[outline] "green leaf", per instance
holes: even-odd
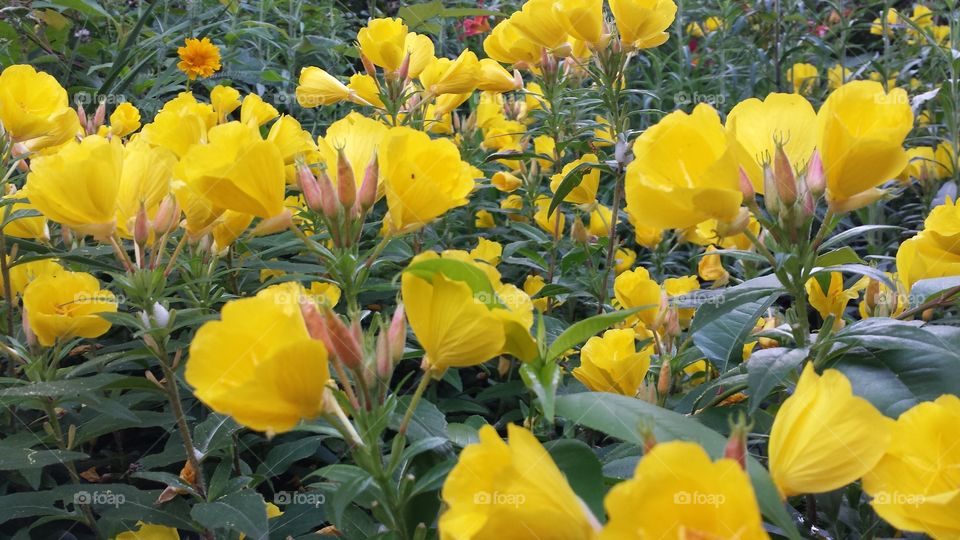
[[[646,305],[635,308],[596,315],[579,321],[568,327],[550,346],[547,352],[546,361],[551,362],[568,350],[584,342],[601,331],[625,320],[639,311],[648,307]]]
[[[821,267],[833,266],[845,264],[863,264],[862,260],[850,246],[845,246],[840,248],[823,254],[817,257],[814,264]]]
[[[902,227],[889,225],[864,225],[851,228],[835,235],[823,242],[820,249],[826,249],[834,245],[847,243],[852,239],[867,233],[877,231],[899,231],[906,230]]]
[[[56,464],[63,464],[67,462],[88,458],[88,455],[80,452],[13,447],[0,443],[0,470],[16,470],[31,469]]]
[[[419,30],[428,20],[441,15],[444,10],[443,3],[439,0],[432,0],[432,1],[420,4],[408,5],[402,6],[398,11],[397,16],[405,22],[411,31]]]
[[[652,421],[654,435],[658,441],[685,440],[697,442],[714,458],[722,456],[727,441],[725,437],[688,417],[640,400],[624,396],[595,392],[561,395],[557,400],[557,413],[573,422],[588,427],[624,441],[642,445],[639,426],[643,423]],[[782,529],[785,535],[793,540],[801,538],[766,469],[754,458],[748,457],[747,468],[762,512],[769,520]]]
[[[749,404],[749,413],[753,414],[768,394],[776,387],[784,383],[795,371],[807,356],[809,351],[805,348],[799,349],[778,348],[763,349],[753,353],[746,364],[748,372],[748,385],[750,397]]]
[[[699,329],[727,315],[738,307],[749,303],[758,301],[776,293],[783,294],[783,287],[776,276],[770,275],[749,280],[733,287],[706,291],[701,291],[697,294],[690,294],[696,302],[680,304],[680,307],[698,307],[690,328],[690,332],[695,334]]]
[[[557,466],[564,474],[572,489],[586,504],[597,518],[604,522],[603,498],[607,492],[603,482],[603,472],[601,464],[593,450],[582,441],[573,439],[562,439],[545,443],[544,446],[553,459]]]
[[[583,175],[588,169],[599,168],[599,163],[582,162],[567,172],[558,186],[554,191],[554,195],[548,209],[548,218],[552,215],[555,210],[563,201],[568,194],[581,183]]]
[[[213,502],[201,503],[193,507],[191,515],[197,522],[209,529],[224,529],[242,533],[252,540],[268,540],[269,534],[265,503],[261,495],[251,490],[244,490],[226,496]]]
[[[407,430],[407,438],[412,441],[434,437],[449,439],[447,432],[447,423],[445,415],[433,403],[426,399],[421,399],[414,412]],[[389,420],[390,429],[398,430],[409,403],[410,396],[404,396],[398,400],[397,408]]]
[[[722,371],[726,371],[729,362],[740,363],[744,343],[755,327],[758,320],[775,300],[781,295],[781,291],[775,291],[758,300],[737,304],[723,316],[701,326],[693,334],[693,340],[698,349]],[[750,298],[742,295],[741,299]]]
[[[949,290],[960,286],[960,276],[953,276],[949,277],[926,279],[915,282],[910,289],[909,300],[909,307],[915,307],[921,305],[926,302]]]
[[[194,447],[204,456],[211,452],[231,445],[232,434],[243,428],[230,417],[216,413],[211,413],[206,419],[194,428]]]
[[[830,272],[836,272],[858,274],[873,279],[882,283],[891,290],[897,290],[896,285],[892,282],[887,274],[873,267],[861,264],[841,264],[827,267],[816,267],[810,272],[810,277],[815,277],[822,274],[829,275]]]
[[[548,360],[539,369],[536,363],[524,363],[520,369],[520,375],[528,389],[534,392],[539,400],[541,408],[548,422],[553,423],[555,412],[555,397],[562,375],[559,364]]]
[[[466,262],[453,259],[437,258],[414,263],[403,270],[431,283],[436,274],[442,274],[447,278],[454,281],[460,281],[466,283],[474,293],[474,297],[491,308],[505,308],[493,288],[488,277],[481,269],[474,265]]]

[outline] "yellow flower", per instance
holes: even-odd
[[[606,330],[602,337],[592,336],[582,347],[580,355],[580,366],[572,371],[575,377],[592,391],[615,393],[632,397],[636,395],[646,375],[650,365],[650,356],[654,352],[652,342],[638,352],[636,348],[637,333],[631,328]]]
[[[380,174],[384,182],[389,214],[385,218],[392,233],[404,233],[416,230],[453,208],[465,205],[468,201],[467,197],[474,187],[473,173],[469,165],[461,161],[459,149],[448,139],[432,139],[425,133],[406,127],[395,127],[388,131],[380,146]]]
[[[593,132],[594,138],[594,144],[599,147],[606,147],[615,144],[614,133],[613,135],[612,127],[607,119],[602,116],[595,116],[595,121],[597,125]]]
[[[717,250],[715,246],[708,246],[706,250],[707,254],[700,258],[698,265],[698,276],[705,281],[717,281],[724,282],[729,278],[729,274],[724,267],[720,255],[711,253]]]
[[[957,225],[960,214],[960,207],[948,198],[945,203],[934,208],[925,221],[923,230],[915,236],[901,243],[896,256],[898,275],[908,292],[915,282],[924,279],[960,275],[960,229]]]
[[[24,144],[33,151],[60,144],[74,137],[81,130],[76,112],[69,106],[66,90],[50,75],[44,72],[37,72],[31,65],[12,65],[5,68],[0,75],[0,123],[13,140]]]
[[[901,25],[900,16],[898,12],[895,8],[891,8],[886,11],[885,16],[887,27],[886,35],[890,36],[894,36],[894,27]],[[876,18],[872,23],[870,29],[871,34],[880,36],[884,34],[883,24],[880,18]]]
[[[839,64],[834,64],[832,67],[828,68],[827,74],[828,86],[831,91],[840,87],[847,82],[852,74],[851,70]]]
[[[672,278],[668,278],[664,280],[662,289],[672,303],[675,304],[684,299],[685,296],[696,290],[700,290],[700,285],[697,276],[687,276]],[[695,311],[695,308],[678,308],[679,321],[682,327],[688,327]]]
[[[153,146],[161,146],[172,151],[179,157],[183,157],[190,147],[205,140],[208,129],[217,124],[218,116],[212,105],[197,102],[193,95],[187,91],[167,102],[151,123],[144,126],[138,136]]]
[[[513,221],[524,222],[528,220],[520,213],[524,206],[523,198],[518,195],[510,195],[500,201],[500,208],[503,210],[510,210],[507,214],[508,219]]]
[[[22,263],[17,263],[10,261],[8,256],[8,264],[11,286],[11,292],[14,297],[21,295],[28,284],[38,277],[44,275],[62,272],[63,268],[56,262],[50,259],[43,259]],[[0,297],[4,296],[3,278],[0,274]]]
[[[217,123],[224,123],[232,112],[241,106],[240,96],[239,92],[234,88],[218,85],[211,90],[210,95],[211,105],[217,116]]]
[[[494,228],[496,224],[492,215],[489,211],[481,209],[476,211],[475,218],[475,228]]]
[[[658,228],[686,228],[711,218],[726,221],[733,220],[738,214],[742,201],[736,155],[740,155],[729,142],[715,110],[707,104],[699,104],[690,115],[682,111],[673,112],[639,136],[633,146],[635,160],[628,165],[626,173],[626,209],[635,225]]]
[[[216,412],[232,416],[237,422],[252,429],[269,433],[289,431],[302,419],[313,419],[323,412],[329,378],[326,348],[320,340],[311,339],[299,305],[305,291],[299,283],[287,282],[266,288],[253,297],[229,301],[222,309],[220,320],[204,323],[198,330],[191,344],[185,377],[199,399]]]
[[[666,31],[674,21],[677,7],[673,0],[611,0],[609,4],[620,36],[625,46],[643,49],[655,47],[660,45],[667,41],[668,35]]]
[[[545,281],[543,276],[530,274],[525,279],[523,285],[523,289],[531,298],[539,293],[545,286]],[[537,298],[532,300],[534,306],[538,311],[542,312],[546,311],[551,299],[543,296],[543,298]]]
[[[920,403],[899,416],[893,428],[891,441],[879,463],[863,479],[863,490],[872,497],[871,504],[878,515],[900,530],[926,533],[934,538],[957,538],[960,533],[960,449],[954,437],[949,436],[960,422],[960,399],[954,395],[943,395],[934,401]]]
[[[858,307],[859,316],[863,319],[874,317],[895,317],[901,314],[906,308],[905,302],[906,294],[896,274],[885,272],[886,277],[897,287],[893,289],[880,281],[865,276],[852,288],[857,291],[864,290],[864,297]]]
[[[299,157],[308,162],[317,155],[317,146],[311,133],[303,129],[300,123],[290,115],[282,115],[271,127],[267,135],[266,140],[272,143],[277,147],[286,166],[285,176],[288,184],[296,184],[296,163]]]
[[[401,19],[387,18],[371,19],[367,25],[358,32],[357,39],[361,53],[375,65],[383,68],[388,71],[393,72],[399,69],[407,53],[406,46],[406,40],[408,33],[408,29]]]
[[[638,462],[633,478],[614,486],[604,499],[609,519],[600,536],[600,540],[631,540],[636,538],[665,539],[723,538],[744,540],[767,539],[759,509],[749,477],[737,461],[725,458],[713,462],[700,446],[693,442],[672,441],[657,444]]]
[[[38,239],[49,239],[49,230],[46,218],[42,215],[38,216],[20,217],[8,222],[2,229],[2,233],[6,235],[19,238]],[[29,202],[29,196],[26,189],[22,189],[13,193],[4,196],[2,199],[13,200],[24,200],[24,202],[15,202],[10,205],[11,216],[20,211],[39,211],[33,204]]]
[[[548,217],[549,206],[551,202],[551,198],[546,196],[540,196],[535,201],[536,210],[534,219],[538,226],[556,239],[559,240],[563,235],[565,227],[565,216],[559,207],[555,208],[553,214]]]
[[[117,230],[123,237],[132,238],[137,214],[141,207],[146,211],[147,217],[151,220],[155,217],[161,203],[171,193],[171,181],[177,161],[175,155],[168,150],[160,147],[152,147],[139,139],[130,141],[124,148],[121,177],[117,193],[115,215]]]
[[[435,46],[431,39],[427,36],[411,32],[406,35],[405,42],[406,53],[410,55],[410,59],[408,71],[408,77],[412,79],[419,77],[420,73],[432,62],[435,56]]]
[[[637,308],[647,306],[636,315],[647,327],[652,326],[660,308],[662,294],[660,285],[650,277],[649,273],[644,267],[638,267],[633,270],[621,273],[615,278],[614,285],[615,298],[623,309]]]
[[[339,185],[338,168],[338,149],[342,149],[350,166],[357,189],[361,186],[367,168],[388,132],[388,128],[382,123],[352,111],[346,116],[330,125],[322,138],[318,139],[318,150],[327,172],[335,186]],[[384,163],[380,161],[380,178],[384,177]]]
[[[595,538],[596,520],[575,493],[548,453],[532,434],[524,428],[509,424],[508,429],[509,444],[503,441],[492,426],[486,425],[479,430],[479,443],[465,447],[442,487],[442,498],[447,508],[439,519],[440,540],[494,540],[510,538],[537,538],[561,540],[590,540]]]
[[[854,210],[876,199],[877,186],[896,177],[907,165],[907,156],[902,146],[905,137],[913,126],[913,115],[906,92],[899,88],[886,93],[878,82],[867,81],[853,81],[844,85],[829,96],[818,113],[820,148],[826,177],[828,200],[835,209]]]
[[[33,279],[23,290],[23,305],[31,329],[36,335],[41,346],[50,347],[58,340],[67,340],[75,337],[94,338],[106,333],[111,328],[111,323],[97,314],[104,313],[116,313],[117,303],[112,292],[101,290],[98,280],[88,273],[62,271],[42,274]]]
[[[472,92],[477,86],[480,81],[481,71],[480,63],[475,53],[465,49],[455,61],[447,58],[436,58],[420,73],[419,79],[425,90],[435,96],[445,94],[462,94]]]
[[[385,107],[380,95],[380,89],[377,80],[368,74],[357,73],[351,76],[347,85],[347,89],[352,92],[361,99],[365,103],[381,109]]]
[[[592,45],[599,44],[603,31],[603,0],[561,0],[554,5],[554,10],[558,12],[561,22],[571,36]]]
[[[141,117],[138,109],[128,102],[122,102],[109,117],[110,127],[110,132],[113,136],[122,137],[126,136],[135,131],[141,126]]]
[[[782,405],[776,415],[771,431],[769,445],[769,465],[771,476],[782,496],[822,493],[835,490],[855,481],[871,470],[881,458],[890,438],[892,421],[881,414],[866,400],[852,394],[850,382],[841,372],[829,368],[820,376],[815,372],[812,363],[807,363],[793,393]]]
[[[296,91],[297,102],[303,107],[312,108],[322,105],[329,105],[350,99],[355,92],[331,74],[320,68],[310,66],[302,68]]]
[[[194,146],[181,161],[181,166],[188,165],[187,179],[214,207],[235,211],[266,219],[277,216],[284,212],[285,175],[283,158],[277,146],[270,142],[262,140],[258,132],[248,125],[237,122],[230,122],[213,127],[209,133],[209,144]]]
[[[606,206],[598,204],[590,214],[588,230],[591,235],[599,237],[604,237],[609,235],[612,222],[612,211]]]
[[[497,92],[499,93],[508,92],[518,89],[517,81],[512,74],[505,69],[500,63],[495,60],[488,58],[484,58],[479,61],[479,68],[477,78],[477,89],[485,91]]]
[[[792,83],[794,93],[808,95],[815,89],[817,80],[819,76],[819,72],[816,66],[808,63],[794,63],[786,74],[787,81]]]
[[[726,27],[726,23],[720,18],[715,16],[711,16],[706,19],[704,23],[704,29],[706,33],[711,33]]]
[[[538,46],[550,50],[557,48],[568,41],[568,33],[561,10],[555,10],[553,0],[528,0],[522,5],[521,10],[513,13],[509,19],[512,25],[527,39]]]
[[[600,170],[592,167],[582,168],[576,173],[582,177],[580,183],[565,196],[563,200],[575,204],[590,204],[595,202],[600,178]],[[597,156],[593,154],[586,154],[565,165],[561,171],[551,177],[550,189],[555,192],[567,175],[580,165],[592,163],[599,163]]]
[[[279,116],[277,109],[270,104],[265,102],[261,97],[255,94],[249,94],[242,100],[240,111],[240,122],[255,127],[259,127]]]
[[[71,142],[63,146],[54,154],[39,156],[32,160],[31,171],[27,178],[27,187],[31,203],[48,218],[71,228],[83,234],[90,234],[100,238],[108,236],[114,231],[116,223],[116,206],[123,168],[124,150],[119,139],[108,140],[97,135],[90,135],[79,142]]]
[[[176,528],[160,525],[148,524],[138,520],[137,525],[137,530],[123,532],[117,535],[113,540],[179,540],[180,536]]]
[[[808,163],[817,144],[817,115],[811,104],[800,94],[771,93],[763,100],[750,98],[739,103],[730,111],[726,123],[726,130],[737,142],[736,151],[740,152],[738,161],[750,179],[756,193],[764,193],[763,176],[761,167],[764,161],[771,163],[776,150],[776,143],[781,142],[785,153],[797,170]]]
[[[492,185],[500,191],[508,193],[513,192],[522,185],[522,180],[514,175],[513,173],[504,171],[498,171],[493,174],[491,181]]]
[[[176,66],[192,80],[198,77],[208,78],[221,69],[221,62],[220,49],[205,37],[199,40],[194,38],[186,38],[184,46],[177,49],[180,61]]]
[[[477,247],[470,251],[470,255],[473,259],[483,261],[493,266],[497,266],[502,258],[503,247],[500,243],[479,237]]]
[[[634,226],[635,238],[637,244],[652,250],[658,246],[662,239],[663,233],[663,229],[643,225],[637,223],[633,215],[628,213],[628,221]]]
[[[615,257],[615,273],[618,275],[631,269],[636,260],[637,255],[636,252],[628,248],[618,248]]]
[[[817,278],[810,278],[805,285],[809,303],[825,320],[829,315],[834,315],[836,328],[843,326],[843,316],[849,302],[859,296],[859,289],[855,287],[844,289],[843,278],[841,272],[830,272],[829,285],[825,292]]]
[[[490,35],[485,38],[483,44],[485,53],[494,60],[519,67],[531,67],[537,65],[541,58],[541,47],[529,39],[517,28],[511,20],[507,19],[502,21],[494,27]]]
[[[305,289],[305,294],[307,298],[320,305],[332,308],[337,304],[341,296],[341,289],[335,284],[327,282],[317,281],[310,282],[309,288]]]

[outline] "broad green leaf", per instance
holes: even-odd
[[[551,362],[570,349],[586,341],[591,337],[604,330],[616,324],[625,320],[648,306],[641,306],[635,308],[596,315],[579,321],[568,327],[550,346],[547,352],[546,362]]]
[[[865,225],[852,228],[837,234],[824,241],[819,249],[827,249],[835,245],[841,245],[856,237],[872,232],[906,230],[902,227],[889,225]]]
[[[242,533],[252,540],[267,540],[269,536],[265,502],[260,494],[251,490],[245,490],[227,495],[213,502],[200,503],[193,507],[191,515],[196,521],[209,529],[222,529]]]
[[[909,307],[916,307],[954,288],[960,287],[960,276],[953,276],[949,277],[926,279],[915,282],[910,289],[909,300]]]
[[[685,440],[697,442],[714,458],[722,456],[726,442],[726,438],[691,418],[640,400],[618,395],[595,392],[563,395],[557,398],[557,413],[573,422],[607,434],[616,438],[639,445],[643,444],[639,428],[642,423],[652,422],[654,435],[658,441]],[[762,512],[769,520],[782,529],[785,535],[794,540],[801,538],[766,469],[752,457],[748,457],[747,468]]]
[[[775,388],[785,383],[808,355],[808,349],[790,349],[777,347],[777,348],[764,349],[754,352],[747,363],[749,392],[750,396],[749,405],[750,414],[754,413],[768,394]]]
[[[68,462],[89,458],[87,454],[71,451],[24,448],[12,447],[0,442],[0,469],[9,471],[16,470],[31,469],[56,464],[64,464]]]
[[[231,417],[217,413],[211,413],[206,419],[195,427],[193,436],[194,440],[194,446],[198,452],[205,456],[211,452],[227,446],[231,443],[232,434],[240,430],[241,426],[234,421]]]
[[[863,264],[862,260],[850,246],[845,246],[823,254],[817,257],[814,264],[821,267],[833,266],[845,264]]]
[[[722,317],[701,326],[693,333],[693,342],[707,358],[717,365],[721,372],[726,371],[729,362],[740,363],[742,359],[742,353],[744,342],[756,326],[758,320],[772,303],[780,296],[781,292],[776,291],[756,300],[736,305]]]
[[[505,307],[498,297],[487,275],[475,265],[459,260],[443,258],[436,258],[415,263],[408,266],[404,272],[412,274],[431,283],[433,278],[438,273],[442,274],[450,280],[461,281],[467,284],[473,292],[476,299],[481,301],[491,308],[501,308]]]
[[[540,405],[548,422],[552,423],[554,418],[556,392],[562,376],[559,366],[556,362],[549,361],[540,366],[534,363],[524,363],[520,369],[520,374],[525,384],[539,399]]]
[[[605,521],[605,514],[603,506],[603,499],[606,493],[606,488],[603,482],[603,472],[601,464],[593,450],[582,441],[573,439],[561,439],[545,443],[544,446],[558,467],[564,474],[572,489],[590,509],[601,522]]]

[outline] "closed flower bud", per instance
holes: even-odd
[[[142,203],[135,217],[134,230],[134,240],[137,245],[144,246],[148,241],[150,232],[149,219],[145,208]]]
[[[815,149],[810,159],[804,179],[807,187],[812,194],[818,197],[823,194],[826,188],[826,181],[823,163],[819,151]]]
[[[752,183],[749,177],[743,167],[739,167],[739,186],[744,198],[744,202],[749,202],[755,200],[755,191]]]
[[[749,428],[744,417],[741,416],[734,425],[727,443],[724,450],[724,457],[736,461],[744,471],[746,469],[746,465],[747,449],[746,445]]]
[[[300,310],[309,336],[315,340],[319,340],[324,342],[328,341],[326,329],[323,319],[315,303],[306,298],[301,297],[299,301]]]
[[[21,310],[22,319],[21,317],[22,329],[23,333],[25,337],[26,344],[31,347],[37,345],[37,338],[31,327],[26,307]]]
[[[306,165],[301,165],[297,167],[298,177],[298,182],[306,204],[308,208],[315,212],[319,213],[323,212],[321,189],[317,179]]]
[[[662,364],[660,370],[657,386],[658,393],[662,396],[665,396],[669,395],[672,384],[672,375],[670,363],[668,359],[664,359]]]
[[[780,206],[780,202],[777,190],[777,186],[774,175],[773,168],[770,164],[765,164],[763,168],[764,194],[764,204],[766,209],[769,213],[774,215],[779,213]]]
[[[169,195],[161,201],[153,221],[153,228],[155,233],[164,234],[172,231],[178,225],[180,214],[180,208],[176,200],[173,195]]]
[[[101,101],[97,108],[91,121],[89,133],[90,134],[96,133],[99,127],[104,123],[106,115],[106,100]]]
[[[353,169],[342,148],[338,152],[337,177],[337,189],[339,201],[343,208],[348,209],[352,207],[356,199],[356,186]]]
[[[288,209],[284,209],[280,214],[261,220],[251,232],[252,236],[263,236],[276,233],[288,229],[292,223],[292,212]]]
[[[320,208],[323,214],[329,219],[336,219],[339,208],[335,189],[328,175],[323,171],[318,178],[318,182],[320,190]]]
[[[347,327],[339,316],[328,310],[323,317],[326,330],[327,341],[325,342],[327,349],[340,359],[348,368],[356,370],[360,368],[363,360],[363,351],[354,331]]]
[[[378,378],[382,381],[389,381],[393,373],[394,363],[391,358],[391,353],[387,334],[382,332],[377,336],[376,353],[376,369]]]
[[[792,165],[784,150],[782,145],[778,145],[775,151],[773,167],[774,177],[777,189],[777,195],[784,206],[792,206],[796,201],[798,196],[796,179]]]
[[[359,208],[359,213],[363,213],[373,206],[377,199],[379,171],[378,157],[375,153],[367,166],[357,197],[356,203]]]
[[[863,208],[879,200],[885,195],[885,191],[877,188],[873,188],[842,200],[836,200],[828,198],[828,204],[831,210],[836,214],[842,214]]]
[[[590,235],[579,216],[575,217],[570,234],[572,239],[580,243],[587,243],[590,239]]]
[[[404,306],[401,302],[398,306],[392,318],[388,333],[388,341],[391,359],[394,363],[399,362],[403,355],[406,339],[406,320]]]

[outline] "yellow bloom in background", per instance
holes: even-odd
[[[347,85],[347,89],[352,92],[365,103],[381,109],[385,107],[384,103],[381,98],[379,84],[375,78],[369,75],[361,73],[357,73],[351,76]],[[360,101],[355,99],[354,101]]]
[[[673,306],[674,305],[684,300],[687,295],[696,290],[700,290],[700,286],[697,276],[687,276],[668,278],[664,280],[662,288]],[[687,328],[695,312],[695,308],[680,308],[678,311],[681,326]]]
[[[520,10],[513,13],[509,19],[512,25],[527,39],[538,46],[550,50],[560,47],[568,41],[568,33],[564,18],[560,10],[554,11],[554,0],[528,0],[522,6]]]
[[[549,206],[551,202],[551,198],[546,196],[540,196],[535,201],[536,211],[534,217],[536,224],[542,229],[558,240],[562,238],[565,228],[566,219],[563,213],[559,207],[555,208],[553,214],[548,217]]]
[[[646,375],[650,365],[650,357],[654,351],[652,342],[638,352],[636,346],[637,333],[631,328],[607,330],[602,337],[592,336],[582,347],[580,355],[580,366],[574,369],[572,373],[579,381],[593,391],[615,393],[631,397],[636,395]]]
[[[217,116],[217,123],[224,123],[232,112],[241,106],[240,95],[236,89],[227,86],[217,85],[211,90],[210,95],[211,105]]]
[[[46,218],[42,215],[36,216],[20,217],[12,220],[14,213],[22,211],[39,211],[33,204],[29,202],[29,195],[26,189],[22,189],[13,193],[4,196],[3,199],[12,200],[23,200],[23,202],[16,202],[9,205],[10,207],[11,218],[2,229],[2,233],[6,235],[19,238],[36,239],[49,239],[49,230]]]
[[[716,16],[712,16],[707,18],[704,22],[704,31],[709,34],[724,28],[726,27],[726,23],[720,18]]]
[[[118,105],[109,118],[110,127],[109,130],[113,136],[124,137],[139,129],[141,125],[141,116],[138,109],[128,102],[124,102]]]
[[[808,63],[794,63],[786,74],[786,80],[792,84],[794,93],[808,95],[815,89],[819,75],[818,67]]]
[[[884,273],[897,288],[892,289],[881,281],[866,277],[861,278],[852,289],[864,292],[864,297],[858,307],[858,313],[862,319],[873,317],[897,317],[906,309],[906,294],[896,274]]]
[[[190,353],[185,372],[185,379],[194,389],[195,395],[214,411],[231,416],[239,423],[252,429],[269,433],[289,431],[302,419],[313,419],[323,412],[329,378],[326,349],[320,340],[311,339],[302,316],[299,303],[304,293],[302,286],[295,282],[287,282],[263,289],[256,296],[229,301],[222,307],[220,320],[203,323],[190,345]]]
[[[960,220],[960,209],[955,201],[947,199],[945,204],[935,207],[925,221],[923,230],[915,236],[902,242],[897,251],[897,273],[907,292],[918,280],[960,275]]]
[[[63,341],[76,337],[93,338],[104,334],[110,329],[111,323],[97,314],[104,313],[116,313],[117,303],[113,293],[101,289],[98,280],[89,273],[60,271],[42,274],[33,279],[23,290],[23,305],[31,329],[37,337],[39,344],[46,347],[54,345],[58,340]]]
[[[329,105],[350,99],[356,93],[338,79],[321,68],[311,66],[302,68],[296,91],[297,102],[303,107],[312,108],[322,105]]]
[[[341,296],[341,289],[335,284],[327,282],[317,281],[312,281],[310,285],[304,292],[306,297],[318,305],[325,306],[331,308],[336,306]]]
[[[480,442],[466,447],[444,483],[441,496],[447,508],[440,517],[438,525],[441,540],[494,540],[510,538],[538,538],[562,540],[589,540],[595,538],[596,520],[571,488],[563,474],[533,434],[521,427],[510,424],[508,430],[509,443],[503,441],[492,426],[486,425],[479,430]]]
[[[475,227],[480,228],[494,228],[496,224],[492,215],[489,211],[481,209],[476,211],[475,218]]]
[[[510,172],[502,171],[496,171],[491,178],[491,184],[500,191],[508,193],[513,192],[522,185],[522,180]]]
[[[677,441],[657,443],[638,463],[633,478],[614,486],[606,496],[605,503],[609,519],[600,536],[599,540],[632,540],[638,538],[663,539],[723,538],[744,540],[767,539],[758,505],[749,477],[737,461],[725,458],[713,462],[704,450],[696,443]]]
[[[778,141],[783,144],[784,152],[797,170],[801,170],[809,161],[817,144],[817,115],[811,104],[800,94],[771,93],[763,100],[749,98],[735,105],[727,117],[726,130],[738,142],[739,163],[747,173],[756,193],[764,193],[762,162],[772,163]]]
[[[672,24],[675,18],[677,7],[673,0],[611,0],[609,4],[620,36],[625,46],[643,49],[655,47],[665,43],[669,37],[666,31]]]
[[[523,289],[531,298],[538,294],[545,286],[545,281],[542,276],[530,274],[525,279],[523,285]],[[545,312],[550,302],[550,298],[545,297],[541,298],[537,298],[532,300],[534,307],[541,312]]]
[[[805,366],[794,392],[783,404],[777,413],[771,431],[769,445],[769,466],[771,476],[782,496],[822,493],[838,489],[859,479],[872,469],[880,459],[889,441],[893,421],[883,415],[866,400],[853,394],[850,383],[844,374],[829,368],[820,377],[814,370],[811,362]]]
[[[139,137],[154,146],[161,146],[172,151],[179,157],[183,157],[191,146],[206,140],[207,131],[218,123],[218,115],[212,105],[197,102],[194,96],[188,92],[183,92],[176,98],[167,102],[153,120],[142,128]]]
[[[29,65],[12,65],[5,68],[0,75],[0,123],[13,141],[22,143],[34,151],[64,143],[78,134],[80,126],[76,112],[69,106],[67,92],[52,76],[44,72],[39,72]]]
[[[851,70],[839,64],[835,64],[827,69],[828,88],[832,91],[840,87],[848,81],[852,74]]]
[[[724,267],[720,255],[712,253],[718,250],[713,246],[708,246],[706,250],[707,254],[701,257],[698,263],[698,276],[705,281],[724,281],[729,278],[729,274]]]
[[[556,148],[556,142],[553,137],[546,135],[539,135],[533,139],[534,152],[549,157],[547,158],[536,158],[540,166],[544,171],[551,169],[557,157]]]
[[[425,90],[435,96],[445,94],[462,94],[472,92],[480,82],[481,72],[480,63],[475,53],[465,49],[454,61],[447,58],[436,58],[420,73],[419,79]]]
[[[56,262],[50,259],[43,259],[22,263],[10,261],[8,256],[8,264],[11,286],[11,292],[14,297],[21,295],[28,284],[40,276],[57,273],[64,271],[62,267]],[[4,296],[3,278],[0,274],[0,297]]]
[[[406,40],[409,30],[400,18],[379,18],[370,20],[367,25],[358,32],[357,39],[361,53],[375,65],[391,72],[398,71],[407,53],[406,46]]]
[[[663,229],[643,225],[637,223],[633,215],[628,213],[628,221],[633,225],[635,234],[635,240],[638,245],[651,249],[656,249],[663,237]]]
[[[221,69],[221,58],[219,48],[212,43],[209,38],[205,37],[201,39],[186,38],[184,46],[176,49],[180,60],[177,65],[178,69],[185,73],[191,81],[198,77],[208,78]]]
[[[606,206],[598,204],[590,214],[588,229],[589,233],[594,236],[601,237],[608,236],[610,232],[610,228],[612,224],[612,211]]]
[[[123,532],[117,535],[113,540],[179,540],[180,536],[176,528],[160,525],[148,524],[138,520],[137,525],[137,530]]]
[[[481,260],[493,266],[497,266],[500,262],[503,250],[503,244],[480,237],[477,245],[474,249],[470,251],[470,256],[476,260]]]
[[[642,267],[638,267],[633,270],[621,273],[615,278],[614,285],[615,298],[623,309],[645,307],[636,315],[647,327],[652,326],[659,312],[662,295],[660,285],[650,277],[648,270]]]
[[[420,228],[453,208],[465,205],[468,201],[467,197],[475,186],[472,169],[460,159],[459,149],[448,139],[432,139],[425,133],[406,127],[395,127],[388,131],[380,146],[380,173],[384,183],[389,214],[385,219],[392,233],[406,233]]]
[[[894,27],[901,24],[900,15],[895,8],[891,8],[886,11],[885,16],[887,27],[886,35],[890,36],[894,36]],[[870,33],[874,35],[882,36],[884,33],[883,23],[880,18],[876,18],[872,23],[870,29]]]
[[[509,195],[500,201],[500,208],[503,210],[508,210],[507,217],[513,221],[528,221],[520,213],[524,206],[523,198],[518,195]]]
[[[31,171],[27,178],[27,188],[31,203],[49,219],[67,226],[81,233],[103,238],[112,234],[116,225],[116,207],[123,166],[124,149],[119,139],[108,140],[97,135],[90,135],[79,142],[71,142],[63,146],[54,154],[39,156],[32,160]]]
[[[301,125],[294,117],[287,115],[282,115],[271,127],[267,135],[266,140],[274,144],[280,152],[282,158],[285,165],[285,179],[288,184],[297,184],[296,165],[298,158],[309,164],[318,154],[317,146],[311,133],[303,129]]]
[[[605,147],[613,145],[615,142],[612,127],[607,119],[601,116],[596,116],[595,121],[598,127],[594,129],[593,133],[596,146],[601,147]]]
[[[565,196],[563,200],[570,203],[586,205],[596,202],[596,197],[599,185],[600,169],[588,167],[579,170],[576,174],[580,175],[581,179],[580,183]],[[565,165],[561,171],[551,177],[550,189],[555,192],[567,176],[576,168],[584,164],[599,163],[597,155],[589,153]]]
[[[541,47],[526,37],[513,23],[509,18],[497,24],[483,42],[484,51],[490,58],[506,64],[510,64],[520,67],[529,67],[537,65],[541,58]]]
[[[517,81],[512,74],[505,69],[500,63],[495,60],[489,58],[479,59],[479,69],[477,75],[477,89],[484,91],[489,91],[502,93],[512,91],[518,89]]]
[[[811,278],[806,282],[805,287],[810,305],[825,319],[832,314],[835,318],[835,328],[843,327],[843,316],[849,302],[859,296],[860,288],[854,287],[845,290],[841,272],[830,272],[828,289],[824,290],[816,277]]]
[[[242,101],[240,111],[240,122],[255,127],[260,127],[279,116],[277,109],[270,104],[265,102],[259,95],[253,94],[248,94]]]
[[[943,395],[934,401],[920,403],[899,416],[893,428],[891,441],[879,462],[863,479],[863,490],[872,497],[871,504],[879,516],[900,530],[925,533],[934,538],[960,538],[960,449],[953,434],[960,420],[960,399],[953,395]]]
[[[907,93],[901,89],[894,89],[887,93],[879,83],[868,81],[853,81],[844,85],[829,96],[818,112],[819,147],[822,157],[826,178],[828,200],[835,209],[854,210],[877,199],[877,186],[898,176],[907,164],[907,155],[902,147],[904,139],[913,126],[913,115]]]
[[[690,115],[682,111],[672,112],[639,136],[633,146],[635,160],[628,165],[626,173],[626,209],[635,225],[662,229],[690,227],[711,218],[726,221],[733,220],[738,214],[743,197],[739,188],[737,152],[731,147],[716,110],[706,104],[699,104]]]
[[[561,22],[566,29],[567,33],[577,39],[590,44],[599,44],[603,31],[603,0],[562,0],[554,5],[553,9],[559,14]]]
[[[903,182],[909,182],[913,180],[922,181],[941,179],[945,177],[946,170],[937,163],[935,155],[935,148],[925,146],[923,147],[914,147],[906,150],[908,161],[907,165],[900,174],[897,179]]]
[[[636,252],[628,248],[618,248],[615,257],[615,273],[618,275],[631,269],[636,261],[637,256]]]

